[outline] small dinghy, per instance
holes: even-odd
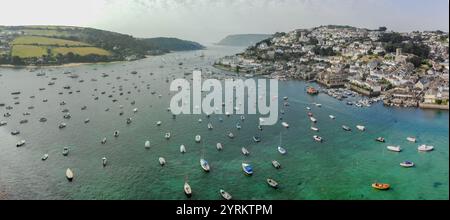
[[[335,119],[335,116],[333,115],[329,115],[330,119]]]
[[[70,181],[72,181],[74,177],[74,173],[73,172],[69,167],[66,171],[66,178]]]
[[[235,137],[233,133],[231,131],[228,135],[229,138],[232,139]]]
[[[221,188],[219,192],[222,197],[226,200],[231,200],[232,198],[231,194],[230,194],[222,189]]]
[[[26,141],[24,140],[20,140],[20,141],[16,143],[16,147],[20,147],[24,145],[25,145]]]
[[[407,141],[415,143],[416,142],[416,138],[414,137],[410,137],[412,136],[408,137],[407,138],[406,137]]]
[[[251,153],[244,147],[242,147],[241,151],[243,155],[247,156]]]
[[[162,122],[160,121],[159,120],[156,124],[157,126],[161,126]]]
[[[169,133],[168,131],[166,134],[165,132],[165,137],[166,139],[170,139],[171,135],[170,131]]]
[[[285,122],[282,122],[282,126],[286,128],[289,128],[289,124]]]
[[[107,158],[105,157],[102,158],[102,164],[104,168],[107,164]]]
[[[407,168],[413,167],[415,164],[413,162],[409,161],[405,161],[401,163],[400,162],[400,166]]]
[[[211,129],[212,131],[213,127],[211,123],[208,123],[208,126],[207,126],[210,131]]]
[[[375,141],[383,143],[385,142],[385,139],[382,137],[379,137],[375,139],[377,140]]]
[[[101,142],[101,144],[106,144],[107,140],[106,137],[104,137]]]
[[[144,145],[145,148],[148,149],[150,148],[150,141],[147,140]]]
[[[374,183],[373,182],[372,187],[379,190],[388,190],[390,187],[390,185],[385,183]]]
[[[344,126],[343,124],[342,129],[346,131],[351,131],[351,128],[345,125]]]
[[[63,149],[63,153],[62,151],[63,156],[67,156],[69,153],[69,148],[68,147],[64,147]]]
[[[267,181],[268,185],[271,187],[276,189],[277,187],[278,189],[278,182],[275,181],[275,180],[268,178]]]
[[[114,133],[114,137],[118,137],[119,135],[119,131],[116,130]]]
[[[318,132],[319,130],[319,128],[315,127],[313,127],[312,125],[311,130]]]
[[[90,121],[90,119],[88,118],[84,120],[84,123],[89,123]]]
[[[44,154],[41,158],[42,162],[43,161],[47,160],[49,155],[48,154]]]
[[[195,140],[198,144],[201,140],[201,136],[200,135],[197,135],[195,136]]]
[[[314,134],[313,139],[318,142],[322,142],[323,140],[323,138],[319,136],[315,135]]]
[[[192,195],[192,191],[191,187],[186,180],[184,184],[184,190],[185,194],[189,199]]]

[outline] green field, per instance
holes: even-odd
[[[12,56],[17,56],[21,58],[40,57],[44,56],[42,55],[47,55],[47,47],[43,46],[25,45],[14,45],[12,48]]]
[[[64,55],[70,52],[83,56],[92,54],[108,56],[112,54],[108,51],[100,48],[92,47],[58,47],[52,49],[52,54],[54,55],[58,54],[62,54]]]
[[[52,38],[36,36],[20,36],[22,37],[18,37],[11,43],[14,45],[45,45],[47,46],[51,45],[64,46],[88,46],[90,45],[82,42],[80,42],[67,40]]]

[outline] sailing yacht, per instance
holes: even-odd
[[[280,132],[280,142],[278,146],[278,149],[279,153],[283,155],[287,153],[287,151],[283,148],[281,142],[282,144],[282,137]]]

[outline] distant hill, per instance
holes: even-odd
[[[129,35],[108,31],[91,28],[64,26],[0,26],[0,64],[25,65],[56,65],[77,62],[103,62],[129,60],[139,59],[149,55],[158,55],[172,51],[187,50],[195,50],[204,48],[200,44],[189,41],[184,41],[179,39],[165,38],[139,39]]]
[[[236,35],[230,35],[221,40],[218,44],[218,45],[231,46],[241,46],[245,47],[253,45],[259,42],[268,38],[272,37],[272,35],[266,34],[240,34]]]
[[[148,46],[157,48],[163,51],[179,51],[194,50],[198,50],[206,48],[202,45],[196,42],[183,40],[176,38],[171,38],[159,37],[157,38],[153,38],[141,39],[141,42],[142,41],[148,45]]]

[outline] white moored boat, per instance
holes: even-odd
[[[397,152],[401,152],[401,147],[399,146],[387,146],[387,149],[391,151]]]
[[[253,169],[251,165],[246,163],[242,163],[242,168],[245,174],[250,175],[254,174],[253,173]]]
[[[282,126],[286,128],[289,128],[289,124],[285,122],[282,122]]]
[[[335,116],[331,115],[328,116],[332,119],[335,119]]]
[[[318,142],[322,142],[323,140],[323,138],[319,136],[315,135],[314,134],[313,139]]]
[[[416,142],[416,138],[414,137],[407,137],[407,139],[406,137],[407,141],[415,143]]]
[[[244,147],[242,147],[241,151],[243,154],[243,155],[247,156],[251,153]]]
[[[434,150],[434,146],[422,145],[421,144],[418,148],[418,151],[422,152],[426,152]]]
[[[186,149],[185,145],[181,145],[180,148],[180,152],[182,153],[186,153]]]
[[[42,160],[44,161],[47,160],[49,155],[48,154],[44,154],[41,159]]]
[[[216,146],[217,150],[221,151],[223,149],[223,145],[221,143],[217,143]]]
[[[413,167],[415,164],[413,162],[409,161],[405,161],[401,163],[400,162],[400,166],[408,168]]]
[[[198,144],[201,140],[201,136],[200,135],[197,135],[195,136],[195,140]]]
[[[200,164],[202,168],[205,172],[209,172],[210,171],[210,167],[208,162],[204,159],[202,159],[204,158],[200,159]]]
[[[70,181],[72,181],[74,177],[74,174],[70,168],[69,167],[66,171],[66,178]]]
[[[102,164],[104,168],[107,164],[107,158],[105,157],[102,158]]]
[[[20,141],[16,143],[16,147],[20,147],[24,145],[25,145],[26,141],[24,140],[20,140]]]
[[[312,125],[311,130],[315,131],[319,131],[319,128],[315,127],[313,127]]]
[[[150,147],[150,141],[147,140],[144,145],[146,149],[149,149]]]
[[[162,157],[159,157],[159,162],[161,166],[164,166],[166,164],[166,160]]]
[[[366,127],[365,129],[365,126],[360,125],[356,125],[356,128],[361,131],[365,131]]]
[[[317,119],[313,117],[310,117],[310,120],[314,123],[318,122],[317,121]]]
[[[222,189],[221,188],[219,192],[222,197],[226,200],[231,200],[232,198],[231,194],[230,194]]]
[[[166,134],[165,132],[165,137],[166,139],[170,139],[171,135],[170,131],[169,133],[168,131]]]
[[[281,167],[281,165],[278,161],[274,160],[273,159],[272,164],[276,169],[282,168]]]
[[[187,197],[191,197],[192,195],[192,190],[190,186],[186,180],[184,186],[184,191]]]

